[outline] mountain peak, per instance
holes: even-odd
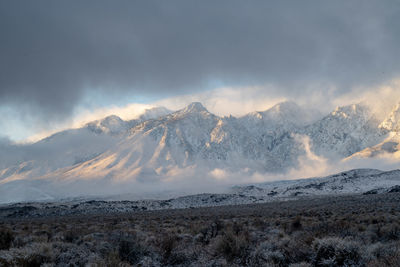
[[[281,102],[275,105],[271,108],[268,111],[268,112],[278,114],[289,114],[293,115],[293,113],[296,113],[301,111],[301,108],[295,102],[289,101],[283,101],[285,102]]]
[[[255,111],[248,114],[247,116],[251,116],[260,119],[265,118],[263,117],[269,118],[273,116],[282,115],[284,114],[293,115],[294,112],[298,112],[301,108],[295,103],[290,101],[285,101],[279,103],[264,111]]]
[[[367,107],[359,104],[351,104],[351,105],[336,107],[336,109],[330,114],[337,117],[341,117],[346,118],[357,116],[367,116],[369,111]]]
[[[98,133],[104,133],[117,134],[121,133],[126,130],[127,126],[127,122],[123,120],[119,117],[115,115],[111,115],[99,120],[93,121],[86,124],[86,127],[92,131]]]
[[[192,102],[192,103],[188,105],[188,106],[184,108],[184,112],[208,112],[208,110],[199,102]]]
[[[297,103],[296,103],[292,101],[283,101],[273,106],[271,109],[274,109],[278,111],[286,110],[291,109],[289,110],[298,109],[300,108]]]
[[[169,114],[173,112],[172,111],[164,107],[152,107],[154,108],[145,109],[144,113],[143,114],[139,116],[139,119],[143,121],[151,119],[156,119],[158,118]]]
[[[123,122],[123,121],[119,116],[115,115],[110,115],[100,120],[101,124],[107,124],[105,125],[114,124],[119,124]]]
[[[295,126],[303,126],[311,123],[323,116],[318,111],[310,109],[304,108],[296,103],[291,101],[285,101],[276,104],[270,108],[264,111],[260,111],[252,112],[242,117],[244,119],[248,119],[264,123],[267,123],[268,127],[272,126],[276,127],[277,125],[284,126],[284,128],[291,128]]]

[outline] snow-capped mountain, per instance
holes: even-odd
[[[101,120],[97,120],[89,123],[86,126],[88,129],[94,132],[99,134],[104,133],[112,135],[117,135],[126,133],[131,127],[135,125],[135,123],[130,123],[121,119],[121,118],[115,115],[111,115]]]
[[[84,176],[91,177],[111,176],[116,177],[128,177],[132,179],[147,180],[157,180],[169,177],[174,173],[187,169],[196,168],[207,169],[211,171],[216,168],[238,171],[247,168],[252,172],[259,171],[264,173],[282,171],[296,165],[297,158],[304,152],[292,132],[287,131],[280,128],[270,128],[267,132],[263,124],[254,120],[243,123],[244,118],[222,118],[212,114],[203,106],[199,103],[192,103],[183,109],[155,120],[149,120],[137,125],[130,130],[130,135],[108,151],[90,160],[69,168],[67,173],[62,169],[52,176],[80,177]]]
[[[393,109],[387,117],[380,123],[379,128],[383,132],[387,133],[385,139],[378,143],[372,143],[372,145],[353,154],[345,160],[348,160],[356,158],[360,159],[364,158],[387,157],[396,158],[400,158],[400,102]]]
[[[79,194],[85,194],[84,187],[89,186],[94,192],[104,193],[109,185],[114,183],[123,184],[129,182],[139,183],[139,185],[188,179],[184,177],[204,177],[204,179],[229,179],[229,174],[251,175],[255,173],[282,173],[300,167],[299,158],[307,156],[307,149],[326,158],[340,160],[381,143],[388,137],[387,123],[378,121],[366,106],[358,105],[351,105],[338,108],[324,117],[314,111],[303,108],[292,102],[280,103],[265,111],[251,113],[241,117],[220,117],[209,112],[201,103],[195,102],[180,110],[172,112],[164,108],[151,109],[135,120],[125,121],[116,116],[110,116],[87,124],[83,127],[58,133],[31,145],[15,147],[15,151],[20,153],[14,163],[3,167],[0,171],[0,188],[28,190],[45,196],[50,191],[62,192],[69,196],[66,191],[79,189]],[[397,117],[394,113],[389,116],[395,121]],[[83,182],[85,186],[78,185]]]
[[[164,107],[152,107],[154,108],[146,109],[144,113],[140,115],[138,120],[142,122],[147,120],[156,119],[158,119],[159,118],[174,112]]]
[[[390,132],[385,140],[373,146],[364,149],[360,151],[353,154],[347,158],[344,160],[347,160],[369,158],[390,157],[394,159],[396,158],[400,158],[400,133],[394,132]]]
[[[147,119],[156,119],[172,112],[164,108],[152,108],[147,110],[137,119],[129,121],[125,121],[115,115],[109,116],[101,120],[94,121],[87,124],[81,128],[62,131],[52,135],[34,144],[22,146],[10,146],[4,154],[0,153],[0,164],[11,155],[13,155],[14,161],[5,166],[0,166],[0,181],[15,180],[39,177],[68,166],[73,166],[92,159],[113,147],[124,138],[132,127]]]
[[[387,132],[385,129],[379,128],[379,122],[373,115],[367,107],[358,104],[354,104],[349,106],[339,107],[325,117],[310,125],[306,126],[303,133],[310,137],[314,151],[318,154],[330,157],[347,157],[365,148],[375,144],[379,141],[383,139]]]
[[[144,113],[140,115],[138,119],[135,119],[127,121],[122,120],[121,118],[115,115],[111,115],[105,118],[91,122],[87,123],[85,127],[94,132],[98,134],[104,133],[110,135],[123,135],[127,133],[130,129],[138,124],[147,120],[157,119],[168,114],[172,113],[172,111],[167,109],[163,107],[153,107],[155,108],[146,109]]]
[[[310,124],[315,121],[322,116],[317,110],[306,109],[302,108],[295,103],[290,101],[277,104],[271,108],[265,111],[258,111],[250,113],[240,118],[240,122],[244,124],[248,123],[257,125],[265,130],[277,129],[286,130],[292,130],[295,128],[303,126]]]

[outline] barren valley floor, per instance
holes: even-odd
[[[400,259],[400,193],[384,193],[378,194],[317,197],[302,198],[298,200],[284,201],[259,204],[150,211],[120,212],[65,215],[46,213],[42,216],[32,217],[23,212],[15,213],[6,212],[7,206],[0,207],[0,266],[197,266],[398,266]]]

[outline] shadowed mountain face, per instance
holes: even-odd
[[[230,179],[223,173],[245,173],[249,175],[256,173],[282,173],[299,167],[299,157],[305,157],[310,152],[328,159],[340,160],[383,142],[393,128],[386,127],[389,121],[393,122],[396,118],[395,111],[383,122],[377,121],[367,108],[361,105],[353,105],[342,107],[323,117],[311,110],[305,109],[292,102],[281,103],[265,111],[251,113],[241,117],[220,117],[210,113],[201,103],[195,102],[180,110],[173,112],[163,108],[150,109],[136,120],[125,121],[116,116],[111,116],[89,123],[82,128],[60,132],[34,144],[10,148],[9,153],[13,155],[13,160],[3,164],[0,174],[0,187],[9,186],[19,180],[18,187],[23,187],[24,181],[34,181],[43,186],[76,183],[83,181],[90,185],[91,181],[96,184],[92,189],[95,193],[97,187],[103,187],[109,183],[120,183],[133,182],[141,184],[152,184],[177,178],[182,180],[189,176]]]

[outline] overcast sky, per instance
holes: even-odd
[[[69,120],[83,110],[138,103],[147,104],[184,95],[197,95],[220,88],[259,88],[254,97],[261,95],[266,99],[293,99],[315,95],[327,97],[326,101],[348,94],[364,93],[372,88],[400,78],[400,5],[398,1],[338,1],[189,1],[38,1],[0,1],[0,134],[15,140],[26,137],[54,124]]]

